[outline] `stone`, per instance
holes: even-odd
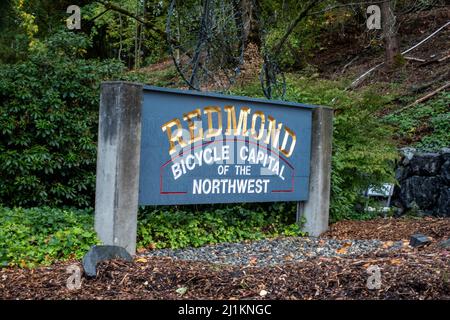
[[[432,239],[432,238],[422,234],[414,234],[416,235],[412,235],[410,239],[410,246],[415,247],[421,247],[431,243]]]
[[[410,209],[414,207],[414,202],[421,210],[425,210],[435,208],[437,201],[439,197],[440,190],[442,186],[441,179],[437,177],[426,177],[414,176],[405,180],[401,187],[400,196],[402,202],[406,208]]]
[[[443,159],[443,161],[445,161],[450,160],[450,148],[446,147],[447,148],[442,148],[441,151],[441,155]]]
[[[425,153],[421,154],[415,154],[410,161],[409,164],[412,175],[427,176],[434,176],[438,174],[441,168],[442,162],[441,157],[439,153]]]
[[[449,239],[441,241],[439,244],[439,247],[446,249],[450,249],[450,237]]]
[[[395,171],[395,179],[400,182],[404,180],[409,177],[409,172],[408,168],[403,166],[399,166]]]
[[[103,245],[93,246],[89,251],[83,258],[82,262],[85,274],[89,277],[96,277],[96,267],[99,262],[112,259],[122,259],[130,262],[134,260],[125,248],[117,246]]]
[[[442,188],[440,194],[437,204],[437,215],[439,216],[446,217],[450,217],[450,187],[446,187],[448,188]]]
[[[403,157],[403,161],[402,162],[405,166],[409,164],[409,162],[413,157],[417,150],[415,148],[409,147],[405,147],[400,149],[400,152]]]
[[[450,159],[449,159],[442,164],[441,169],[441,174],[440,172],[441,177],[445,180],[448,185],[450,185]]]

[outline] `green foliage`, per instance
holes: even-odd
[[[436,151],[443,147],[450,147],[450,93],[446,92],[441,94],[434,99],[422,104],[417,105],[404,110],[403,112],[396,113],[392,113],[385,117],[386,122],[397,128],[395,138],[405,143],[407,143],[424,151]]]
[[[199,206],[197,211],[192,210],[193,206],[179,207],[161,207],[156,209],[148,207],[141,211],[138,221],[138,246],[143,247],[153,246],[157,248],[163,248],[167,247],[178,248],[190,246],[197,247],[207,244],[222,242],[235,242],[245,240],[254,240],[277,236],[293,236],[302,234],[299,227],[295,222],[295,204],[280,203],[261,205],[231,205]]]
[[[87,60],[82,57],[90,43],[82,36],[67,32],[59,32],[29,52],[29,60],[23,63],[0,65],[0,164],[0,203],[7,203],[12,206],[63,205],[87,206],[91,204],[95,180],[96,138],[98,115],[99,84],[101,80],[118,77],[122,69],[121,64],[113,61],[105,61]]]
[[[87,21],[92,21],[93,26],[89,31],[89,36],[93,38],[96,44],[102,51],[103,57],[114,57],[120,59],[130,68],[139,68],[158,61],[167,54],[167,43],[165,38],[159,33],[153,30],[165,30],[166,16],[167,14],[169,1],[149,0],[144,1],[127,0],[109,1],[114,5],[121,8],[133,15],[137,16],[143,21],[145,20],[152,27],[145,27],[134,19],[126,15],[113,10],[103,13],[106,7],[96,1],[81,7],[83,18]]]
[[[261,239],[266,237],[303,235],[295,221],[295,204],[277,203],[273,204],[255,205],[250,204],[241,206],[231,205],[202,206],[195,211],[192,206],[180,207],[173,207],[146,208],[141,210],[138,222],[138,247],[145,248],[152,246],[159,248],[169,247],[178,248],[189,246],[197,247],[202,245],[220,242],[230,242]],[[89,250],[91,246],[99,243],[93,229],[93,219],[92,210],[60,209],[46,207],[25,209],[0,207],[0,266],[13,266],[32,267],[43,264],[49,264],[57,260],[80,259]]]
[[[390,102],[393,96],[377,94],[376,88],[368,89],[362,92],[346,92],[342,83],[331,81],[311,79],[290,74],[287,78],[287,89],[286,100],[333,107],[335,111],[333,139],[332,176],[331,220],[337,220],[346,219],[354,217],[354,207],[361,199],[361,194],[368,186],[377,187],[384,183],[393,181],[393,166],[397,153],[391,137],[392,131],[390,127],[386,125],[375,115],[376,111]],[[255,96],[261,96],[259,84],[255,83],[245,88],[234,90],[236,94]]]
[[[46,207],[27,209],[17,208],[11,209],[0,206],[0,266],[17,265],[24,267],[31,267],[41,264],[49,264],[56,260],[79,259],[89,250],[91,246],[98,243],[93,227],[93,216],[90,211],[55,209]]]
[[[321,45],[318,39],[323,28],[329,28],[325,15],[315,15],[305,18],[297,25],[290,36],[287,40],[277,58],[279,65],[285,70],[290,70],[307,67],[307,59],[313,57],[315,52],[321,49]],[[272,52],[271,50],[285,34],[289,26],[303,9],[308,2],[306,1],[260,1],[261,11],[261,23],[265,46],[268,51]],[[331,1],[322,1],[316,5],[312,11],[318,11],[324,9]]]
[[[163,87],[176,87],[179,85],[183,85],[179,76],[175,68],[172,64],[170,67],[160,70],[155,70],[150,72],[146,71],[132,71],[123,76],[127,81],[139,82],[151,85]]]

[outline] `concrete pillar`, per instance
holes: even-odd
[[[309,200],[297,203],[297,221],[299,222],[302,217],[306,219],[303,230],[311,236],[318,236],[328,229],[329,219],[330,191],[331,165],[333,118],[333,109],[321,106],[313,110],[312,129],[311,160],[310,170],[309,191]]]
[[[143,90],[142,85],[128,82],[104,82],[101,86],[97,164],[95,212],[95,229],[101,241],[106,245],[113,245],[123,247],[131,254],[135,254],[136,246],[136,237],[139,183],[139,173],[141,130],[141,111]]]

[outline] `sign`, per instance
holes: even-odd
[[[312,106],[294,103],[195,92],[144,86],[141,116],[141,133],[139,187],[139,205],[197,204],[214,203],[284,201],[300,201],[308,199],[311,151]]]
[[[280,201],[297,201],[297,221],[306,221],[301,229],[316,237],[328,229],[332,146],[333,110],[322,106],[314,106],[292,103],[151,87],[129,82],[112,81],[101,83],[97,156],[95,218],[95,229],[102,244],[124,247],[131,255],[136,252],[137,213],[139,205],[156,205]]]

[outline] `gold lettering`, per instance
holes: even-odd
[[[208,118],[208,129],[205,136],[206,139],[220,135],[222,131],[222,121],[221,108],[219,107],[205,107],[204,109],[204,113],[207,114]],[[213,120],[212,115],[213,113],[217,113],[218,117],[218,128],[213,128]]]
[[[282,123],[278,123],[278,129],[276,125],[276,120],[272,116],[268,116],[268,121],[269,123],[266,137],[264,141],[265,145],[269,145],[271,138],[272,140],[272,147],[277,148],[278,149],[280,132],[283,125]]]
[[[286,157],[290,157],[292,155],[296,142],[296,135],[292,130],[285,126],[285,133],[282,145],[279,149]],[[292,138],[292,142],[289,151],[287,151],[286,146],[288,141],[288,137],[291,136]]]
[[[170,147],[169,148],[169,154],[172,154],[176,152],[175,142],[178,142],[182,149],[183,148],[187,146],[187,145],[182,136],[182,127],[179,119],[176,118],[162,125],[161,128],[163,132],[167,132]],[[174,126],[178,127],[177,128],[174,135],[172,135],[172,129],[170,129]]]
[[[260,140],[263,136],[264,133],[265,117],[264,113],[260,111],[256,111],[253,115],[252,118],[252,122],[251,133],[252,137],[256,140]],[[257,134],[256,136],[256,124],[258,116],[261,120],[260,127],[258,136]]]
[[[198,128],[195,124],[195,123],[192,119],[196,118],[200,120],[201,122],[201,111],[200,109],[196,109],[192,111],[184,114],[183,115],[183,119],[188,122],[188,125],[190,133],[190,137],[189,144],[202,140],[203,136],[203,129],[202,127]],[[195,130],[198,129],[198,133],[199,134],[195,135]]]
[[[240,109],[239,120],[237,123],[236,118],[236,114],[234,106],[225,106],[224,109],[227,114],[227,127],[225,135],[232,135],[239,136],[237,135],[248,136],[247,124],[247,120],[251,109],[247,107],[243,107]]]

